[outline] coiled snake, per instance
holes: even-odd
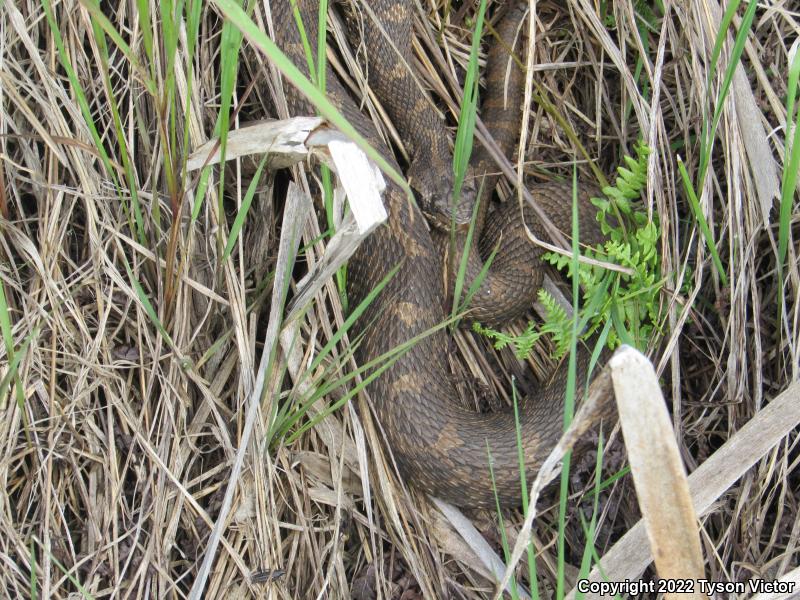
[[[449,366],[447,333],[441,330],[418,341],[369,386],[369,391],[388,443],[407,483],[460,506],[495,507],[486,446],[491,450],[497,492],[504,506],[520,504],[519,461],[514,417],[511,409],[480,414],[461,408],[455,400],[455,388]],[[366,239],[348,263],[348,298],[355,307],[397,264],[400,269],[356,323],[357,333],[364,333],[356,356],[363,364],[445,321],[445,296],[441,242],[448,234],[429,230],[421,211],[411,204],[399,187],[390,182],[383,198],[390,218]],[[412,1],[379,0],[367,2],[370,14],[361,13],[363,42],[367,50],[369,82],[398,128],[411,157],[407,175],[426,214],[447,214],[452,183],[452,160],[444,124],[411,75]],[[541,282],[540,250],[526,238],[516,202],[500,206],[485,221],[482,209],[478,225],[483,231],[477,248],[469,254],[469,278],[480,270],[481,252],[498,247],[490,271],[473,300],[471,318],[492,324],[516,317],[529,308]],[[485,71],[488,85],[481,116],[504,152],[509,153],[517,143],[520,113],[521,71],[507,55],[526,11],[515,3],[497,28],[503,43],[493,44]],[[562,432],[565,369],[560,369],[552,381],[525,400],[519,414],[526,471],[535,472]],[[399,171],[394,156],[333,73],[329,72],[326,92],[340,111]],[[272,20],[276,42],[301,70],[309,74],[304,47],[289,1],[273,4]],[[556,226],[563,232],[570,232],[571,189],[550,183],[530,190]],[[317,45],[318,0],[296,0],[311,49]],[[476,148],[473,171],[480,177],[496,169],[485,152]],[[286,90],[292,114],[313,114],[313,108],[294,91]],[[596,237],[596,227],[590,210],[581,207],[581,239]],[[526,211],[527,224],[540,238],[547,236]],[[492,192],[494,179],[486,176],[482,189]],[[589,206],[584,193],[581,206]]]

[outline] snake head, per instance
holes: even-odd
[[[469,227],[477,195],[472,179],[466,180],[462,185],[458,198],[454,198],[452,176],[440,178],[431,185],[426,186],[422,189],[416,188],[418,193],[417,198],[419,206],[431,226],[440,230],[449,231],[454,222],[457,231],[466,231]]]

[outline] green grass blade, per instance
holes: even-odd
[[[599,513],[599,503],[602,468],[602,460],[604,444],[604,440],[602,431],[600,431],[596,458],[595,473],[595,484],[593,492],[592,515],[588,528],[585,523],[581,512],[581,519],[584,531],[586,542],[579,571],[578,579],[587,579],[590,573],[592,564],[592,558],[596,553],[594,541],[597,524],[597,517]],[[580,599],[584,597],[583,593],[578,592],[575,598]]]
[[[86,600],[94,600],[94,596],[71,574],[71,570],[69,570],[48,551],[46,550],[50,559],[78,590]],[[34,536],[34,540],[40,547],[45,548],[39,539]]]
[[[716,66],[721,52],[722,46],[725,40],[727,31],[731,24],[734,16],[738,10],[741,0],[731,0],[728,4],[721,20],[719,29],[709,63],[709,72],[707,86],[710,90],[713,75],[716,71]]]
[[[268,157],[266,153],[262,158],[250,183],[243,199],[242,204],[234,220],[223,255],[223,261],[226,261],[230,255],[237,241],[242,229],[249,210],[257,187],[260,182],[262,172]]]
[[[323,419],[341,407],[348,401],[375,380],[415,345],[425,338],[448,326],[452,321],[448,319],[441,323],[423,332],[379,356],[359,368],[356,372],[349,374],[342,378],[337,383],[336,387],[340,387],[343,383],[359,374],[364,373],[376,365],[380,365],[351,390],[336,402],[325,409],[287,438],[287,443],[291,443],[308,430],[314,427]],[[325,389],[326,393],[331,390]]]
[[[344,335],[363,314],[365,310],[369,307],[378,295],[398,272],[401,265],[401,262],[392,268],[387,274],[369,293],[347,317],[341,328],[339,328],[323,347],[312,362],[308,370],[313,372],[321,362],[341,340]]]
[[[518,396],[515,381],[512,376],[512,394],[515,424],[516,441],[518,453],[518,463],[520,474],[521,495],[522,499],[523,514],[527,516],[530,508],[529,504],[528,487],[526,478],[524,454],[523,449],[521,427],[519,417]],[[537,600],[540,596],[538,582],[535,550],[532,537],[529,541],[526,552],[528,565],[528,574],[531,587],[531,596],[532,600]],[[498,499],[495,491],[496,501]],[[498,510],[498,515],[502,514]]]
[[[490,263],[489,260],[484,264],[478,276],[471,284],[469,291],[471,292],[462,304],[461,300],[461,296],[464,286],[469,257],[469,253],[473,251],[472,239],[474,238],[480,202],[480,193],[479,193],[473,209],[469,225],[459,263],[453,290],[453,302],[451,312],[451,318],[464,309],[467,305],[472,296],[479,288],[488,271]],[[455,230],[455,224],[454,222],[451,231],[451,246],[454,254],[456,241]],[[493,259],[495,252],[493,252],[491,258]]]
[[[498,519],[498,528],[501,538],[501,545],[503,552],[504,560],[507,564],[511,557],[510,547],[509,547],[499,496],[497,490],[496,480],[493,467],[493,460],[488,439],[486,442],[487,458],[487,462],[489,469],[491,486],[494,494],[496,515]],[[519,599],[519,593],[517,589],[517,584],[516,577],[511,577],[509,584],[509,591],[513,600]]]
[[[709,62],[707,79],[706,84],[707,93],[710,93],[713,82],[713,78],[717,71],[717,65],[723,45],[727,36],[727,32],[742,0],[731,0],[727,7],[720,23],[711,57]],[[710,146],[713,142],[713,136],[709,136],[710,123],[704,108],[704,113],[700,141],[700,153],[701,167],[699,171],[701,175],[698,179],[701,183],[704,179],[705,169],[710,153]]]
[[[739,63],[744,46],[752,24],[758,0],[751,0],[743,17],[740,28],[735,39],[734,46],[723,79],[721,90],[716,104],[709,134],[707,140],[706,151],[701,153],[701,163],[700,176],[698,180],[701,184],[704,180],[711,154],[710,149],[716,134],[735,71]],[[724,36],[724,30],[721,30],[718,40]]]
[[[227,139],[230,127],[231,110],[238,72],[239,54],[243,37],[242,32],[230,22],[225,21],[222,28],[220,46],[220,105],[214,134],[218,136],[219,142],[220,164],[224,164],[227,147]],[[219,204],[219,214],[224,214],[224,210],[222,205],[224,196],[224,177],[220,176],[218,200]],[[242,10],[240,5],[236,3],[237,9]]]
[[[716,242],[713,237],[706,219],[701,209],[696,193],[684,164],[679,154],[677,160],[678,167],[683,181],[692,212],[697,222],[710,253],[717,273],[724,286],[727,286],[728,278],[717,250]]]
[[[136,233],[139,243],[145,246],[149,246],[144,229],[144,219],[139,199],[137,182],[127,143],[124,129],[117,101],[114,96],[109,65],[109,55],[104,33],[95,19],[91,18],[94,36],[100,56],[100,69],[108,103],[116,135],[116,141],[119,147],[119,153],[122,161],[126,181],[131,198],[131,206],[133,214],[133,219],[128,215],[129,225]],[[127,203],[122,203],[128,213]]]
[[[341,327],[334,334],[320,351],[297,383],[296,387],[305,381],[309,375],[315,373],[321,363],[360,317],[399,270],[401,264],[398,264],[376,285],[347,318]],[[285,418],[273,428],[277,433],[271,434],[271,441],[283,437],[291,428],[308,410],[316,401],[330,391],[342,386],[357,376],[355,372],[347,375],[339,380],[324,386],[317,386],[314,394],[309,401],[299,406],[292,415]],[[366,368],[370,368],[371,364],[360,367],[359,372]],[[351,345],[355,346],[356,341]]]
[[[318,13],[316,62],[296,0],[292,0],[292,8],[303,46],[311,80],[323,95],[326,91],[327,57],[327,16],[328,4],[327,0],[320,0]],[[323,200],[328,228],[331,232],[335,232],[334,198],[334,189],[331,172],[328,166],[323,164],[320,168],[321,174]],[[344,312],[348,309],[346,291],[346,264],[335,273],[337,285]]]
[[[131,268],[127,258],[123,256],[124,265],[130,282],[133,287],[137,297],[149,318],[153,324],[160,333],[171,348],[175,348],[174,342],[160,320],[147,294]]]
[[[347,120],[341,113],[292,62],[277,46],[247,15],[233,0],[212,0],[224,15],[258,48],[262,51],[291,84],[295,86],[317,109],[319,113],[359,146],[379,167],[385,173],[413,199],[413,195],[408,184],[400,173],[395,170],[386,160]]]
[[[30,343],[34,337],[38,336],[40,327],[38,325],[25,339],[18,349],[9,355],[8,371],[0,382],[0,399],[3,399],[3,404],[0,408],[5,408],[5,396],[12,379],[18,378],[18,369],[22,359],[25,354]],[[24,396],[21,384],[18,379],[17,388],[17,401],[21,409],[24,404]]]
[[[574,413],[576,393],[577,365],[577,350],[579,303],[580,292],[579,279],[576,275],[572,278],[573,316],[572,320],[573,326],[570,347],[565,395],[563,426],[565,431],[571,423]],[[556,594],[557,598],[563,598],[565,590],[565,545],[566,515],[571,452],[567,452],[564,456],[560,482],[558,526],[557,565],[557,587]],[[571,267],[572,273],[578,274],[579,260],[579,223],[577,173],[577,166],[573,165],[572,191],[572,252]]]
[[[319,6],[317,46],[317,86],[320,91],[325,93],[326,89],[327,53],[327,22],[328,0],[320,0]]]
[[[297,2],[296,0],[291,0],[291,5],[293,13],[303,46],[309,72],[311,82],[317,85],[318,81],[316,66],[313,58],[314,54],[311,47]],[[322,39],[323,35],[319,35],[317,39]]]
[[[479,291],[480,287],[488,274],[488,272],[498,252],[498,247],[495,247],[484,262],[478,274],[470,286],[466,294],[458,312],[463,313],[468,309],[471,301],[475,294]]]
[[[183,114],[183,123],[189,123],[192,107],[191,99],[193,95],[195,68],[195,55],[198,44],[200,19],[203,4],[202,0],[188,0],[184,5],[185,10],[187,58],[186,62],[187,72],[187,80],[186,99]],[[183,131],[183,148],[188,148],[190,128],[186,126]],[[189,153],[185,151],[181,167],[184,181]]]
[[[469,61],[467,67],[455,141],[453,162],[454,172],[453,195],[453,202],[457,203],[460,199],[460,194],[467,171],[471,155],[478,103],[479,85],[479,71],[478,58],[487,2],[485,0],[481,0],[472,36]]]
[[[103,143],[91,114],[91,110],[84,90],[71,63],[57,22],[52,8],[51,0],[42,0],[42,5],[57,51],[60,62],[66,73],[76,100],[107,173],[117,185],[116,172],[111,163],[109,156]]]
[[[786,107],[786,129],[784,159],[784,168],[782,177],[778,243],[778,264],[780,280],[779,289],[783,289],[782,280],[783,267],[785,262],[788,249],[791,213],[800,165],[800,112],[796,103],[798,84],[800,80],[800,44],[796,42],[794,56],[790,66],[787,90]]]
[[[168,130],[161,133],[164,140],[165,153],[163,161],[168,190],[172,200],[173,210],[179,210],[181,201],[183,196],[179,177],[182,161],[186,159],[186,153],[179,157],[178,138],[178,122],[177,117],[180,113],[179,107],[176,101],[176,82],[175,67],[177,56],[179,26],[177,22],[179,18],[174,0],[161,0],[159,4],[161,15],[161,43],[163,47],[166,61],[162,104],[166,113],[164,121],[168,123]]]
[[[32,339],[38,335],[40,328],[39,324],[28,334],[19,349],[15,351],[13,339],[13,329],[9,310],[2,281],[0,279],[0,332],[5,346],[8,359],[8,372],[0,383],[0,408],[5,408],[6,391],[12,379],[15,381],[15,393],[18,406],[22,409],[25,402],[25,393],[18,369]],[[24,420],[27,426],[27,415]]]
[[[35,550],[35,544],[32,538],[29,547],[29,552],[31,564],[30,565],[30,596],[31,600],[37,600],[38,598],[37,564]]]
[[[155,82],[151,79],[143,68],[135,53],[125,41],[122,36],[104,13],[99,3],[95,0],[80,0],[82,4],[92,18],[121,51],[128,61],[132,70],[138,75],[148,92],[154,96],[158,96],[158,92]]]

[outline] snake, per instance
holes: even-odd
[[[523,315],[534,301],[543,277],[542,248],[529,240],[525,225],[541,240],[548,237],[530,209],[515,202],[497,203],[489,210],[498,170],[484,147],[476,148],[471,161],[472,178],[465,186],[454,216],[459,223],[454,236],[451,231],[453,175],[452,154],[445,122],[412,70],[413,0],[378,0],[355,3],[345,20],[365,49],[367,81],[397,128],[408,155],[406,175],[418,201],[410,202],[406,191],[389,180],[383,198],[389,219],[364,239],[347,264],[347,293],[351,306],[358,306],[393,270],[397,270],[354,323],[350,338],[359,340],[354,355],[362,366],[402,345],[406,346],[367,387],[384,438],[404,481],[420,491],[465,508],[516,507],[521,503],[520,455],[527,476],[534,475],[562,433],[567,368],[558,368],[551,380],[529,393],[521,402],[517,419],[511,406],[483,414],[459,404],[455,380],[449,365],[449,334],[446,326],[452,266],[467,251],[466,290],[493,251],[493,260],[470,302],[469,320],[498,325]],[[524,74],[510,54],[522,47],[521,25],[527,13],[527,3],[511,0],[495,29],[499,40],[491,45],[483,75],[487,83],[481,106],[481,117],[503,153],[510,154],[518,144]],[[305,42],[312,48],[317,48],[319,0],[283,0],[272,3],[272,36],[278,46],[307,77],[309,73]],[[325,92],[332,103],[397,172],[402,170],[391,148],[329,65]],[[571,232],[572,187],[558,182],[537,185],[529,191],[561,232]],[[599,236],[586,189],[579,190],[580,240],[591,242]],[[290,115],[314,114],[313,105],[289,85],[285,93]],[[475,233],[471,238],[462,221],[471,216],[477,201]]]

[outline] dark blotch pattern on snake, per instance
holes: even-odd
[[[491,451],[497,489],[503,506],[519,505],[521,495],[514,414],[510,409],[482,415],[459,407],[448,361],[448,335],[443,329],[417,343],[370,385],[369,391],[386,438],[405,480],[415,487],[461,506],[492,508],[495,503],[488,466],[487,444]],[[424,216],[391,181],[383,197],[390,219],[367,238],[349,262],[347,279],[350,304],[355,307],[398,263],[401,268],[355,326],[355,334],[364,333],[357,355],[361,365],[445,321],[446,314],[441,233],[429,231]],[[452,161],[444,124],[407,69],[411,64],[412,2],[380,0],[367,3],[383,27],[375,27],[368,12],[358,11],[368,62],[369,82],[394,121],[412,158],[407,176],[418,193],[418,204],[435,209],[447,205],[452,182]],[[480,217],[482,235],[470,257],[469,273],[479,272],[481,256],[500,243],[490,273],[473,302],[472,318],[492,324],[515,318],[530,307],[542,280],[541,250],[526,239],[516,202],[507,203]],[[525,8],[513,3],[497,28],[505,44],[493,42],[484,75],[489,85],[482,104],[482,118],[505,153],[512,152],[518,140],[523,73],[515,63],[510,64],[507,48],[513,46]],[[566,370],[561,368],[551,382],[523,401],[520,413],[523,451],[527,474],[532,477],[561,434]],[[329,71],[327,90],[330,99],[357,129],[399,170],[393,155],[334,74]],[[275,40],[296,65],[308,74],[304,49],[289,1],[272,2]],[[559,230],[570,233],[571,188],[550,183],[531,190]],[[311,47],[316,49],[318,0],[296,0]],[[586,193],[581,194],[581,240],[594,241],[598,234]],[[498,171],[481,148],[476,147],[473,168],[478,182],[485,172]],[[291,114],[313,114],[313,108],[293,90],[287,90]],[[531,230],[544,240],[546,235],[526,209],[525,218]],[[496,180],[487,176],[482,187],[490,196]],[[484,197],[480,206],[490,205]]]

